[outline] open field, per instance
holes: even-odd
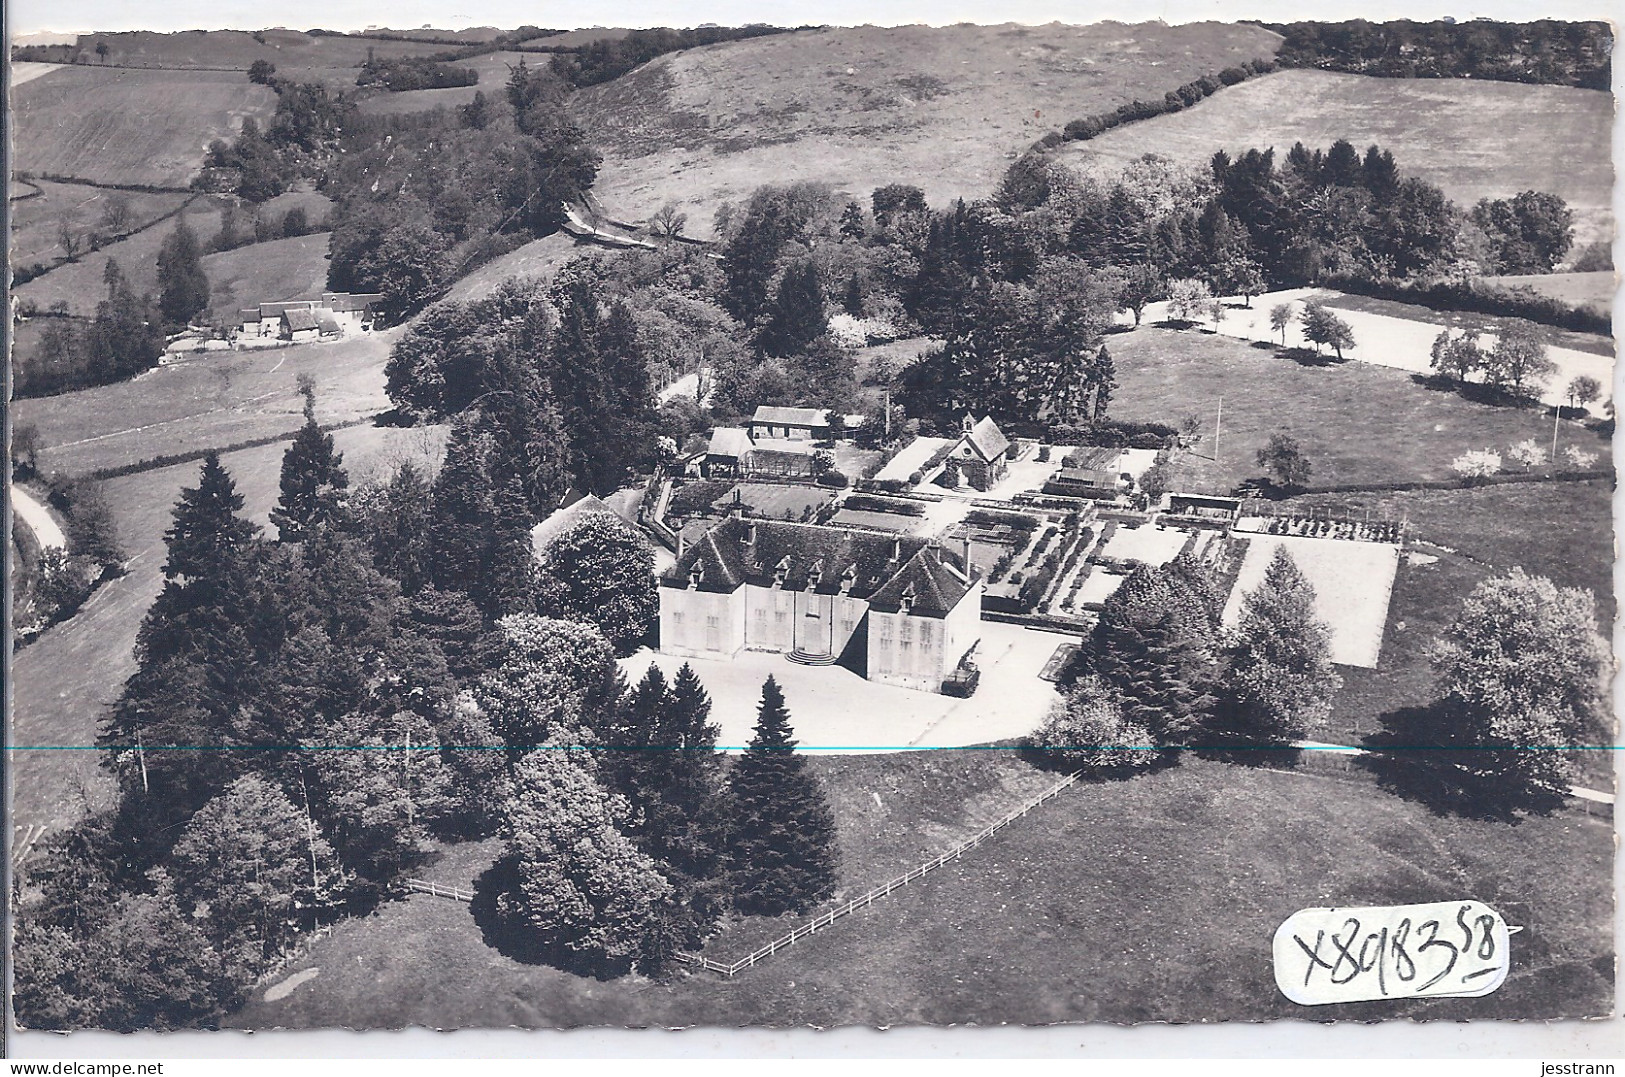
[[[1312,466],[1311,485],[1451,478],[1450,462],[1466,450],[1509,445],[1532,437],[1542,444],[1550,443],[1552,418],[1541,409],[1500,407],[1470,401],[1454,393],[1423,388],[1404,372],[1364,363],[1306,367],[1267,348],[1250,346],[1232,338],[1194,330],[1177,331],[1148,327],[1108,338],[1120,385],[1110,412],[1115,419],[1177,423],[1189,413],[1199,415],[1203,437],[1195,451],[1180,458],[1174,488],[1226,493],[1243,480],[1262,475],[1254,457],[1275,431],[1286,430],[1297,439]],[[1569,422],[1562,443],[1577,442],[1608,460],[1608,442]],[[1219,461],[1213,460],[1215,404],[1221,396],[1224,404]]]
[[[1174,559],[1189,542],[1192,534],[1188,531],[1157,526],[1133,527],[1124,525],[1117,528],[1099,554],[1114,559],[1132,559],[1154,566],[1160,566]]]
[[[475,69],[479,74],[479,81],[473,86],[391,92],[385,91],[370,95],[360,102],[359,109],[365,115],[393,115],[442,107],[452,108],[470,103],[478,92],[483,92],[488,98],[501,99],[511,69],[522,61],[530,68],[547,65],[548,56],[513,52],[494,52],[454,62],[450,66]]]
[[[213,195],[195,198],[178,216],[95,251],[83,254],[78,261],[61,266],[15,289],[14,293],[22,302],[35,304],[39,310],[48,310],[55,302],[65,302],[71,314],[88,317],[94,314],[97,305],[106,295],[104,275],[108,260],[116,260],[124,276],[138,293],[158,294],[157,257],[164,240],[183,218],[202,243],[207,243],[219,230],[224,199]]]
[[[547,278],[573,257],[587,252],[592,248],[579,244],[567,234],[561,232],[530,242],[482,266],[455,282],[449,290],[447,298],[454,301],[467,302],[484,298],[506,281],[517,278]]]
[[[1539,293],[1577,307],[1590,307],[1605,313],[1612,311],[1616,288],[1615,274],[1610,271],[1502,276],[1483,278],[1483,283],[1506,288],[1528,287]]]
[[[1285,548],[1315,591],[1315,615],[1331,628],[1330,655],[1335,664],[1373,669],[1377,667],[1389,608],[1390,595],[1399,562],[1399,548],[1390,544],[1308,537],[1250,534],[1246,554],[1223,614],[1224,625],[1234,627],[1239,620],[1244,596],[1261,585],[1277,548]]]
[[[1009,160],[1070,119],[1163,93],[1201,75],[1276,52],[1280,38],[1258,27],[1210,23],[1181,25],[1103,23],[1091,26],[975,26],[823,29],[722,44],[663,56],[613,82],[581,91],[572,98],[573,113],[605,155],[595,194],[622,219],[643,219],[671,201],[689,211],[691,235],[708,235],[713,211],[724,201],[742,202],[761,182],[827,181],[861,199],[883,184],[905,182],[921,186],[933,205],[990,194]]]
[[[1502,989],[1486,998],[1370,1003],[1316,1010],[1315,1020],[1526,1018],[1607,1012],[1612,961],[1609,827],[1569,816],[1530,819],[1517,827],[1435,816],[1364,781],[1240,769],[1188,759],[1181,766],[1120,783],[1077,786],[966,857],[729,982],[698,974],[661,986],[636,977],[602,984],[514,961],[486,946],[466,905],[422,896],[392,904],[373,917],[341,924],[286,972],[321,971],[278,1002],[253,1001],[236,1019],[243,1027],[314,1027],[340,1012],[353,1027],[570,1026],[874,1025],[1078,1021],[1191,1021],[1301,1019],[1307,1014],[1276,992],[1270,969],[1270,935],[1290,913],[1308,906],[1422,902],[1474,893],[1520,925],[1513,970]],[[931,753],[922,770],[913,757],[813,760],[835,800],[843,850],[842,890],[848,896],[918,861],[967,824],[951,813],[965,799],[989,804],[1002,785],[1011,807],[1020,800],[1004,753]],[[468,886],[492,852],[484,845],[427,870],[438,881]],[[781,923],[738,924],[707,947],[711,956],[732,959]],[[891,858],[873,856],[853,811],[869,814]],[[950,766],[989,773],[979,784],[948,773]]]
[[[24,266],[37,262],[51,262],[67,256],[58,239],[64,225],[80,238],[81,249],[88,249],[87,237],[94,232],[104,231],[103,216],[111,199],[123,199],[129,207],[129,230],[139,228],[177,209],[194,196],[187,194],[169,193],[118,192],[81,185],[35,181],[44,193],[38,197],[11,200],[11,251],[14,265]]]
[[[97,724],[135,666],[132,653],[137,629],[162,585],[163,535],[182,486],[196,485],[199,463],[188,463],[109,480],[103,486],[129,558],[127,575],[102,586],[73,618],[54,627],[13,657],[13,744],[87,747],[94,742]],[[18,832],[34,823],[60,829],[88,810],[110,803],[111,779],[99,768],[96,752],[81,750],[25,750],[13,752],[13,823]],[[278,496],[279,468],[285,442],[227,454],[222,458],[245,499],[245,514],[264,527]],[[417,453],[424,434],[417,430],[363,426],[335,432],[335,440],[353,477],[360,477],[396,455]],[[284,428],[297,427],[296,415]],[[330,419],[324,406],[319,417]]]
[[[161,455],[221,446],[298,428],[302,404],[296,385],[298,374],[307,373],[316,379],[321,420],[326,424],[371,416],[389,408],[381,369],[398,331],[387,331],[335,341],[261,350],[213,352],[150,371],[132,380],[50,397],[15,402],[15,422],[35,424],[41,440],[41,471],[77,474],[124,465]]]
[[[246,70],[254,62],[262,59],[275,65],[278,75],[300,81],[322,81],[335,88],[353,87],[358,70],[370,54],[382,57],[423,55],[444,50],[444,45],[327,35],[310,35],[300,31],[279,28],[253,33],[233,30],[185,31],[174,33],[136,32],[80,35],[79,47],[92,51],[103,40],[111,47],[107,64],[135,68]]]
[[[22,84],[13,95],[15,142],[12,168],[22,172],[63,175],[104,183],[184,187],[199,170],[209,142],[234,137],[246,116],[266,122],[274,112],[275,93],[235,72],[130,70],[75,65],[54,75]]]
[[[13,62],[10,66],[9,84],[13,87],[32,81],[55,71],[64,70],[64,65],[48,63],[30,62]]]
[[[329,233],[322,232],[302,236],[259,243],[205,256],[201,262],[211,285],[209,312],[231,322],[239,308],[253,306],[261,302],[319,298],[327,286],[327,256]]]
[[[1403,173],[1433,182],[1463,209],[1486,197],[1509,197],[1529,188],[1560,194],[1575,212],[1577,243],[1610,238],[1612,98],[1606,93],[1573,88],[1458,79],[1388,79],[1310,70],[1286,70],[1230,87],[1186,110],[1117,128],[1089,141],[1069,143],[1057,151],[1059,160],[1089,168],[1117,168],[1147,153],[1157,153],[1187,164],[1204,165],[1216,151],[1275,147],[1279,162],[1296,141],[1322,150],[1341,137],[1362,150],[1373,142],[1392,151]]]

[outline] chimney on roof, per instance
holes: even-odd
[[[962,566],[964,574],[968,580],[972,572],[971,549],[971,539],[968,532],[962,536],[963,548],[963,562]]]
[[[758,529],[756,521],[752,520],[747,524],[746,544],[751,547],[756,546],[758,535]]]
[[[902,541],[900,537],[894,537],[893,544],[893,549],[891,558],[892,562],[897,562],[901,560],[902,546]]]
[[[679,530],[676,535],[676,555],[680,560],[684,555],[687,548],[687,543],[685,535],[683,531]]]

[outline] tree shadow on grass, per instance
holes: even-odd
[[[1348,361],[1347,357],[1340,358],[1334,353],[1317,352],[1312,349],[1300,347],[1292,347],[1284,350],[1283,355],[1301,366],[1312,367],[1328,367],[1345,365]]]
[[[1271,341],[1263,341],[1255,340],[1249,343],[1249,347],[1260,350],[1272,352],[1280,348]]]
[[[1563,794],[1524,789],[1501,773],[1494,757],[1517,748],[1452,747],[1460,742],[1461,719],[1440,703],[1399,708],[1379,716],[1381,729],[1362,741],[1370,754],[1359,758],[1358,764],[1374,775],[1381,787],[1401,797],[1421,804],[1436,814],[1517,824],[1522,814],[1548,814],[1563,804]]]
[[[603,963],[570,951],[556,943],[551,943],[512,912],[510,903],[519,893],[520,873],[517,858],[505,855],[475,879],[470,909],[485,944],[508,958],[525,965],[546,965],[574,975],[608,981],[625,974],[626,968],[607,968]]]

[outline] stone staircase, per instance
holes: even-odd
[[[817,654],[808,653],[798,648],[787,653],[787,658],[792,662],[807,666],[828,666],[833,665],[837,662],[838,656],[829,653]]]

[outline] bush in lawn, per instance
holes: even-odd
[[[1500,473],[1502,462],[1500,455],[1489,449],[1469,451],[1454,459],[1451,464],[1452,470],[1469,482],[1480,481]]]
[[[842,489],[848,486],[849,480],[845,474],[837,470],[832,470],[819,475],[817,479],[818,485],[836,489]]]
[[[1051,458],[1051,446],[1047,444],[1039,445],[1036,458],[1038,462],[1045,463],[1049,462]]]
[[[1530,471],[1546,462],[1547,456],[1546,451],[1532,438],[1516,443],[1510,446],[1506,455],[1522,466],[1525,471]]]
[[[1027,745],[1047,765],[1060,769],[1083,771],[1095,776],[1106,777],[1132,772],[1157,762],[1161,755],[1148,728],[1125,717],[1118,697],[1097,677],[1080,678],[1051,708],[1043,725],[1027,738]]]
[[[1575,467],[1583,469],[1588,468],[1598,460],[1598,454],[1594,452],[1589,452],[1576,445],[1569,445],[1564,448],[1564,455]]]

